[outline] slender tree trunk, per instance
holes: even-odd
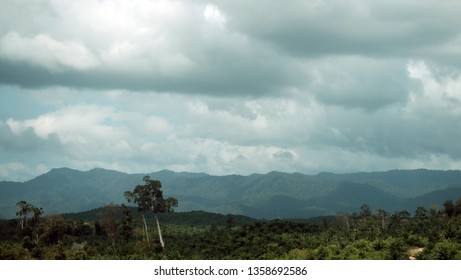
[[[346,230],[349,231],[350,229],[349,219],[347,215],[345,216],[344,217],[346,228]]]
[[[144,226],[144,234],[145,234],[148,245],[149,247],[150,245],[150,243],[148,231],[147,223],[144,212],[142,215]]]
[[[155,212],[153,213],[156,221],[158,232],[160,242],[162,249],[165,247],[164,242],[162,236],[160,225],[158,219],[158,218]]]

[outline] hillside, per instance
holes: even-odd
[[[221,226],[225,226],[227,222],[228,216],[226,215],[201,211],[190,211],[186,212],[160,213],[158,216],[159,220],[162,225],[167,224],[171,224],[189,226],[208,226],[212,225]],[[62,216],[66,219],[89,221],[99,221],[103,215],[103,207],[102,207],[78,213],[73,213],[63,214]],[[233,223],[238,226],[249,224],[257,220],[241,215],[232,215]],[[141,220],[141,216],[137,210],[133,207],[131,207],[131,212],[134,218],[139,221]],[[152,219],[152,215],[148,212],[145,217],[148,219]],[[118,208],[118,218],[122,217],[122,212]]]
[[[382,208],[390,211],[404,209],[413,210],[416,204],[429,207],[434,204],[440,204],[441,198],[456,200],[461,192],[461,171],[403,170],[393,170],[385,172],[355,173],[345,174],[323,173],[316,175],[293,174],[278,172],[272,172],[265,174],[214,176],[203,173],[176,172],[165,170],[148,174],[128,174],[112,170],[98,169],[82,171],[65,168],[54,169],[27,182],[0,182],[0,218],[11,218],[15,216],[17,200],[25,200],[32,204],[44,208],[46,214],[80,212],[96,208],[109,203],[127,203],[122,194],[141,183],[143,175],[148,175],[162,182],[165,196],[175,196],[179,201],[177,212],[199,210],[224,214],[238,214],[256,218],[302,218],[334,214],[338,212],[348,212],[357,211],[363,203],[369,204],[372,209]]]

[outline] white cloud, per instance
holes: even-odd
[[[9,162],[7,163],[0,163],[0,180],[17,180],[24,179],[18,174],[23,174],[27,169],[27,168],[23,163],[17,162]]]
[[[85,46],[78,42],[71,41],[65,42],[60,42],[45,34],[38,34],[31,38],[23,37],[15,32],[11,32],[3,36],[0,40],[0,57],[15,62],[24,62],[53,71],[58,71],[70,69],[83,70],[95,67],[99,64],[97,59]]]
[[[423,61],[412,61],[408,63],[407,69],[410,77],[419,82],[422,86],[421,90],[416,92],[412,92],[412,101],[409,105],[408,110],[420,110],[423,108],[429,112],[434,112],[434,110],[442,110],[446,112],[450,112],[453,116],[459,116],[461,113],[460,104],[461,106],[461,73],[450,68],[446,69],[432,69]],[[439,73],[434,73],[434,70]]]
[[[26,131],[32,129],[38,137],[45,140],[53,136],[58,138],[61,144],[65,146],[68,154],[81,159],[103,156],[108,156],[110,151],[125,154],[130,152],[130,148],[125,139],[127,135],[124,127],[118,127],[110,122],[114,119],[115,113],[111,108],[91,105],[82,105],[62,109],[42,115],[34,119],[20,120],[9,119],[6,123],[14,133],[20,137]]]
[[[224,25],[227,21],[227,20],[226,16],[222,13],[216,5],[211,4],[207,4],[204,10],[203,15],[204,16],[206,21],[216,24],[220,26]]]

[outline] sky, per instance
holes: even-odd
[[[215,175],[265,173],[273,170],[314,174],[323,171],[335,172],[382,171],[392,169],[461,169],[461,0],[401,0],[397,1],[327,0],[300,1],[252,0],[217,1],[95,0],[68,1],[60,0],[0,0],[0,180],[25,181],[59,166],[84,170],[103,168],[133,173],[170,169],[175,171],[204,172]]]

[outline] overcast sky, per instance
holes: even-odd
[[[166,169],[217,174],[238,174],[265,173],[273,170],[314,174],[320,171],[344,172],[423,168],[438,169],[461,169],[461,0],[434,0],[364,1],[359,0],[289,1],[236,0],[222,1],[81,0],[77,1],[49,0],[26,1],[0,0],[0,180],[28,180],[55,167],[69,167],[84,170],[99,167],[129,172],[147,172]]]

